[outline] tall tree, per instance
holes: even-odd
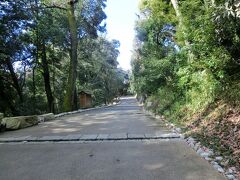
[[[82,0],[80,0],[80,2],[77,0],[71,0],[66,4],[68,4],[67,9],[67,13],[69,25],[70,39],[71,44],[70,53],[70,65],[69,69],[68,82],[66,94],[64,103],[65,111],[68,111],[77,109],[77,105],[75,100],[76,98],[76,88],[77,68],[78,61],[77,57],[78,37],[77,23],[75,13],[75,5],[76,3],[80,3],[80,11],[82,7]]]
[[[22,87],[23,83],[23,79],[16,73],[16,69],[14,69],[14,63],[19,63],[28,64],[29,58],[31,56],[28,52],[29,46],[24,42],[28,40],[28,36],[25,32],[31,27],[31,22],[30,14],[26,11],[27,7],[25,1],[18,2],[10,0],[5,0],[0,3],[1,6],[0,11],[1,11],[0,16],[0,52],[1,64],[3,69],[7,68],[7,69],[10,74],[12,87],[15,89],[22,104],[24,99],[23,96],[23,91]]]

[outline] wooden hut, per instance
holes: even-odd
[[[89,92],[85,91],[81,91],[79,92],[80,102],[80,107],[81,109],[90,108],[92,107],[92,94]]]

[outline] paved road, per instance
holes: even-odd
[[[179,139],[169,140],[168,139],[162,140],[158,139],[146,140],[130,140],[114,141],[110,140],[98,141],[80,141],[58,142],[7,143],[0,144],[0,180],[13,180],[17,179],[30,180],[44,180],[48,179],[65,180],[71,179],[92,180],[153,180],[157,179],[164,180],[224,180],[225,178],[216,171],[204,160],[199,157],[193,150],[186,146],[185,142]],[[89,135],[98,134],[96,135],[133,134],[138,134],[136,135],[160,133],[165,134],[172,131],[167,129],[162,122],[157,121],[144,114],[134,98],[125,98],[120,105],[116,106],[63,117],[51,122],[42,123],[38,126],[20,130],[8,132],[0,134],[0,138],[18,137],[25,136],[32,136],[40,138],[46,136],[65,136],[74,134]]]
[[[158,131],[161,132],[170,132],[164,126],[163,122],[158,122],[154,119],[144,114],[141,110],[142,108],[136,104],[136,100],[133,98],[123,98],[120,105],[97,110],[85,112],[85,113],[71,115],[62,117],[56,120],[50,122],[46,122],[34,127],[24,129],[16,131],[6,132],[0,136],[1,137],[15,137],[32,135],[41,137],[42,136],[57,135],[80,134],[99,134],[122,133],[134,133],[139,134],[146,133],[150,133]]]

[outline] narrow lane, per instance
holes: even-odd
[[[149,140],[144,139],[140,140],[127,140],[115,141],[111,140],[103,141],[79,141],[57,142],[47,142],[9,143],[0,144],[0,180],[17,180],[21,179],[28,180],[44,180],[48,179],[65,180],[71,179],[92,180],[191,180],[224,180],[225,178],[220,174],[206,161],[201,158],[180,139],[170,140],[171,139],[159,140],[161,139]],[[38,126],[17,131],[8,132],[0,135],[0,137],[10,137],[25,136],[29,135],[37,137],[56,135],[83,134],[122,134],[126,133],[133,134],[142,134],[167,133],[171,131],[164,126],[164,124],[146,116],[133,98],[125,98],[120,105],[95,111],[91,111],[81,114],[77,114],[63,117],[51,122],[44,123]]]
[[[90,111],[83,113],[68,115],[49,122],[45,122],[36,126],[16,131],[7,132],[0,134],[0,138],[7,137],[13,137],[26,136],[33,135],[38,137],[56,135],[81,134],[107,134],[132,133],[136,134],[153,133],[157,132],[160,133],[166,133],[171,131],[165,127],[164,123],[155,120],[147,115],[145,115],[141,108],[137,103],[136,99],[132,97],[127,98],[121,98],[121,104],[116,106]]]

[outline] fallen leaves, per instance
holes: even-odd
[[[207,144],[211,147],[214,148],[227,156],[229,156],[230,161],[229,164],[235,165],[240,171],[240,114],[239,109],[233,108],[228,105],[219,103],[218,105],[210,110],[208,108],[208,113],[201,117],[201,119],[198,118],[192,121],[192,123],[188,125],[189,133],[197,134],[203,142]]]

